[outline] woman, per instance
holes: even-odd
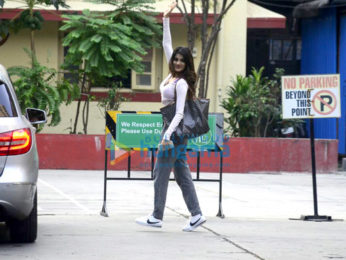
[[[176,101],[176,114],[169,125],[164,125],[161,137],[161,142],[159,146],[159,152],[154,169],[154,212],[149,216],[136,219],[137,223],[142,225],[156,227],[162,227],[162,222],[166,199],[168,185],[171,169],[174,168],[174,174],[177,182],[182,191],[185,202],[191,214],[191,218],[182,231],[192,231],[205,222],[206,218],[202,215],[192,178],[186,158],[186,152],[187,138],[180,138],[174,135],[176,129],[183,117],[185,102],[186,98],[192,98],[195,94],[196,73],[194,67],[193,59],[190,49],[183,47],[177,47],[173,52],[169,21],[168,17],[178,3],[173,2],[164,14],[163,21],[163,46],[166,58],[169,65],[170,75],[161,83],[160,88],[162,102],[165,106]]]

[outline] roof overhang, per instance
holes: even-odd
[[[252,29],[281,29],[286,28],[286,17],[280,14],[267,9],[255,4],[248,1],[247,4],[247,28]]]
[[[250,29],[282,29],[286,28],[286,18],[248,18],[247,21],[247,28]]]
[[[346,0],[282,0],[278,1],[268,0],[249,0],[249,2],[259,5],[274,12],[279,13],[289,18],[306,18],[318,16],[321,10],[325,8],[332,7],[338,8],[339,7],[345,7],[346,3]]]
[[[282,0],[278,1],[268,0],[249,0],[247,1],[262,7],[273,12],[283,15],[283,16],[287,17],[291,15],[294,8],[298,3],[299,5],[299,1],[303,1],[301,0]]]
[[[252,29],[257,28],[285,28],[286,24],[286,18],[268,17],[270,18],[260,17],[247,17],[247,27]],[[45,10],[39,10],[41,14],[46,21],[63,21],[62,15],[65,14],[81,13],[81,11],[67,11]],[[23,10],[19,9],[4,9],[0,14],[0,19],[12,19],[18,16],[18,14]],[[184,24],[185,22],[182,14],[175,13],[171,15],[170,19],[172,24]],[[196,24],[202,24],[202,14],[196,14],[195,17]],[[212,25],[214,19],[213,15],[209,15],[207,20],[207,24]],[[159,23],[162,21],[162,12],[156,16]]]
[[[58,11],[56,10],[36,9],[36,10],[40,11],[41,14],[43,18],[47,21],[61,21],[65,19],[61,16],[64,14],[80,14],[83,12],[79,10],[62,10]],[[0,19],[12,19],[18,16],[18,14],[23,10],[21,9],[6,9],[4,8],[0,13]],[[182,14],[178,13],[173,13],[170,17],[171,23],[176,24],[185,24],[184,19]],[[202,24],[202,14],[195,14],[195,23],[198,24]],[[209,13],[207,20],[207,24],[212,25],[214,19],[214,15],[210,14]],[[163,13],[160,13],[155,16],[160,23],[162,20]]]
[[[252,3],[248,2],[247,5],[247,28],[285,28],[286,24],[286,20],[285,16],[274,12]],[[41,12],[41,14],[46,21],[63,21],[62,15],[65,14],[81,13],[83,9],[87,9],[102,12],[109,11],[115,8],[114,6],[106,4],[99,4],[90,2],[78,1],[68,1],[69,8],[62,8],[58,11],[51,7],[43,6],[37,9]],[[19,3],[12,1],[6,1],[4,7],[0,12],[0,19],[12,19],[18,16],[18,15],[23,9],[19,7]],[[183,15],[178,11],[175,12],[170,15],[171,23],[176,24],[183,24],[185,23]],[[161,1],[156,1],[154,8],[157,12],[156,18],[160,23],[162,20],[163,11],[165,7]],[[195,24],[202,24],[202,13],[195,13]],[[212,25],[214,20],[214,14],[209,14],[207,20],[207,24]]]

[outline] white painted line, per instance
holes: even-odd
[[[50,188],[61,195],[62,196],[74,204],[79,208],[86,212],[87,214],[91,214],[91,212],[88,208],[81,204],[70,196],[69,196],[54,186],[39,178],[38,181],[43,184]]]

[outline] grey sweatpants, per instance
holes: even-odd
[[[164,210],[165,206],[170,173],[173,167],[175,179],[181,190],[188,209],[192,216],[199,214],[201,214],[201,212],[197,196],[188,164],[187,165],[186,152],[187,138],[174,141],[174,149],[157,153],[157,157],[154,169],[154,207],[153,216],[158,219],[163,219]]]

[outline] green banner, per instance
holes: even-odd
[[[161,114],[144,114],[123,113],[117,114],[116,127],[116,141],[123,146],[130,148],[138,148],[142,149],[151,148],[157,148],[160,140],[161,131],[163,126]],[[208,122],[211,130],[205,135],[189,140],[187,149],[204,150],[208,149],[211,150],[215,148],[216,130],[216,115],[209,115]]]

